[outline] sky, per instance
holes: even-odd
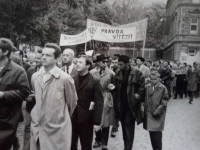
[[[166,5],[167,0],[139,0],[144,2],[143,3],[148,5],[154,2],[164,2]]]

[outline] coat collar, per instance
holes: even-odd
[[[50,72],[50,73],[53,77],[58,78],[60,77],[61,71],[56,65],[55,68],[53,68]],[[39,76],[43,76],[44,72],[44,67],[41,67],[39,71],[38,76],[41,75]]]
[[[7,63],[3,69],[2,69],[0,73],[0,77],[2,77],[6,71],[10,71],[12,69],[13,65],[11,60],[9,59]]]
[[[80,86],[79,83],[79,75],[77,75],[78,79],[78,90],[82,89],[89,81],[91,77],[90,71],[86,76],[82,83],[81,84]]]
[[[154,85],[150,84],[150,89],[149,87],[150,92],[149,90],[150,94],[149,96],[151,96],[157,91],[160,89],[161,86],[162,88],[162,84],[159,82],[158,82],[154,90],[153,91],[153,86]]]
[[[105,68],[105,71],[100,75],[99,69],[98,71],[96,68],[91,72],[93,72],[93,76],[94,75],[99,78],[100,78],[108,74],[108,68]]]
[[[129,76],[128,83],[131,81],[134,76],[136,72],[137,69],[138,71],[138,68],[128,65],[130,66],[130,72]],[[116,73],[115,77],[116,79],[122,81],[123,79],[123,74],[121,70],[120,70]]]

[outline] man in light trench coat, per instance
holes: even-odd
[[[64,72],[56,66],[56,58],[58,58],[61,52],[60,46],[48,42],[42,52],[42,63],[43,67],[37,72],[32,76],[32,83],[33,89],[35,93],[36,104],[33,109],[31,113],[32,120],[31,125],[31,135],[30,150],[70,150],[71,144],[72,129],[70,116],[71,116],[77,103],[77,96],[75,88],[73,79],[68,74]]]

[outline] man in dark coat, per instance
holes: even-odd
[[[4,148],[4,150],[9,150],[13,144],[15,137],[18,124],[20,119],[22,102],[29,94],[29,86],[26,73],[24,69],[9,59],[13,46],[12,42],[9,40],[1,37],[0,42],[0,148]]]
[[[135,122],[136,121],[139,125],[142,121],[141,102],[143,99],[144,101],[143,97],[145,88],[145,81],[141,71],[137,68],[135,68],[129,65],[129,57],[122,54],[119,58],[119,63],[120,71],[116,73],[114,80],[115,89],[114,98],[113,98],[115,102],[114,103],[115,111],[121,122],[123,135],[124,142],[124,146],[125,146],[124,150],[131,150],[132,148],[134,138]]]
[[[166,87],[168,91],[169,97],[170,100],[171,94],[170,86],[172,71],[169,67],[169,64],[166,60],[163,64],[163,67],[160,73],[160,77],[162,82]]]
[[[153,149],[154,150],[162,150],[162,131],[164,130],[164,126],[166,113],[167,107],[167,103],[169,99],[167,90],[165,86],[160,82],[160,73],[159,75],[158,71],[153,71],[151,74],[151,84],[147,85],[145,95],[144,114],[144,129],[148,131],[149,131],[151,142]]]
[[[74,78],[75,85],[78,97],[77,105],[72,117],[72,143],[71,150],[77,150],[78,143],[78,139],[80,136],[81,149],[84,150],[92,150],[93,130],[93,125],[98,125],[94,128],[97,129],[97,126],[101,124],[102,115],[104,102],[103,101],[103,92],[99,79],[98,79],[91,74],[90,74],[89,70],[92,65],[92,61],[85,56],[83,56],[78,59],[77,67],[77,71],[80,72]]]

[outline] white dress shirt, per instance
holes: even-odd
[[[74,65],[73,63],[68,67],[69,69],[68,68],[69,75],[70,75],[73,69]],[[65,66],[65,71],[67,74],[67,66]]]
[[[42,76],[43,74],[43,80],[45,84],[51,77],[51,75],[53,75],[55,71],[56,67],[56,66],[48,72],[45,71],[43,66],[42,70],[43,68]]]

